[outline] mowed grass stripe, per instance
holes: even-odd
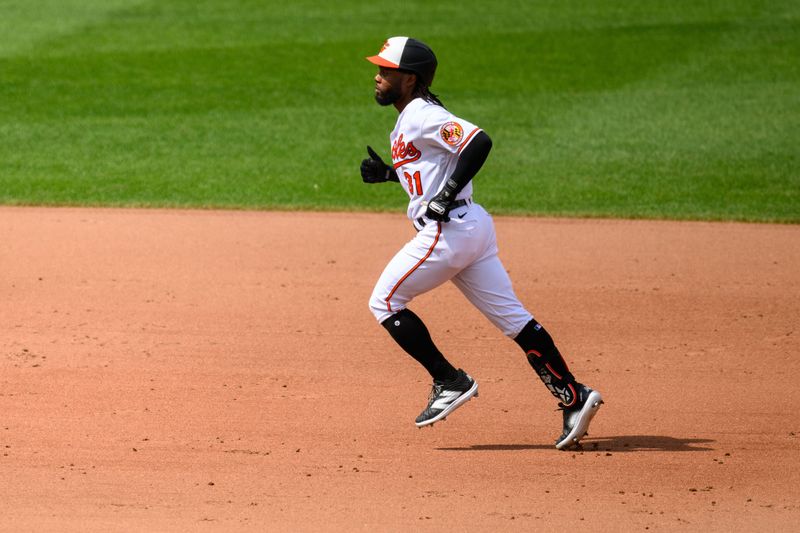
[[[662,54],[666,61],[648,63],[639,80],[631,78],[618,88],[573,95],[557,94],[544,96],[544,112],[535,118],[539,125],[534,136],[524,136],[530,125],[527,117],[516,112],[508,133],[510,157],[492,160],[501,175],[513,176],[513,159],[532,169],[532,177],[537,183],[537,205],[543,213],[556,212],[567,215],[613,216],[606,207],[624,205],[629,216],[658,216],[666,210],[686,211],[677,218],[749,219],[747,213],[763,207],[763,220],[796,220],[799,188],[797,165],[798,122],[787,118],[800,116],[796,67],[786,60],[797,51],[797,42],[790,39],[794,27],[785,23],[769,26],[769,38],[756,40],[757,30],[746,24],[717,26],[713,32],[705,29],[701,47],[688,45],[702,41],[688,38],[669,42],[682,53]],[[770,59],[749,66],[746,72],[708,68],[715,64],[729,64],[732,47],[755,41],[759,48],[745,60],[752,62],[752,56]],[[530,210],[528,199],[520,198],[507,208],[516,213]],[[512,115],[514,107],[485,111],[486,116]],[[559,207],[563,191],[568,190],[572,201]]]
[[[143,2],[132,0],[0,0],[0,57],[9,57],[32,54],[37,55],[36,50],[46,49],[45,43],[68,41],[95,25],[103,25],[105,20],[121,9],[127,9]]]
[[[371,187],[361,184],[357,168],[367,142],[387,155],[387,136],[396,115],[372,103],[372,67],[363,60],[386,35],[411,32],[431,42],[442,62],[434,88],[453,111],[482,125],[495,139],[495,149],[479,179],[476,196],[496,213],[798,221],[797,128],[799,113],[797,98],[798,7],[791,2],[629,3],[612,1],[597,5],[580,2],[493,3],[491,11],[469,1],[463,4],[410,2],[409,7],[428,7],[429,18],[413,23],[386,3],[342,2],[333,7],[309,1],[288,5],[251,1],[172,1],[164,2],[115,2],[116,9],[104,9],[101,2],[86,2],[84,23],[74,22],[72,35],[55,29],[49,39],[37,34],[0,43],[0,133],[7,142],[0,146],[0,203],[21,203],[323,209],[399,209],[405,200],[392,185]]]

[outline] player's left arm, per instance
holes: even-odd
[[[442,190],[433,198],[429,201],[425,216],[431,220],[449,221],[448,213],[451,205],[461,190],[469,183],[482,167],[492,147],[492,142],[489,136],[483,131],[479,131],[461,151],[455,170],[447,180]]]

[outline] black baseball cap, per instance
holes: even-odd
[[[437,64],[437,59],[429,46],[415,39],[403,36],[396,36],[386,40],[378,55],[367,57],[367,60],[379,66],[409,71],[417,74],[427,87],[432,84]]]

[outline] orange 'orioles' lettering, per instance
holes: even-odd
[[[403,165],[417,160],[421,157],[421,153],[413,144],[413,142],[405,143],[403,139],[403,134],[401,133],[392,145],[392,158],[394,162],[394,169],[398,168]]]

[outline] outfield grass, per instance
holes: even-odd
[[[159,206],[250,208],[404,210],[405,196],[393,185],[363,185],[357,169],[368,143],[388,154],[388,136],[397,114],[372,101],[374,68],[362,58],[375,53],[386,36],[409,33],[430,43],[441,59],[434,89],[453,112],[483,126],[496,146],[476,183],[476,198],[495,213],[552,215],[800,222],[800,3],[793,1],[581,1],[577,0],[440,2],[201,0],[0,0],[0,204]]]

